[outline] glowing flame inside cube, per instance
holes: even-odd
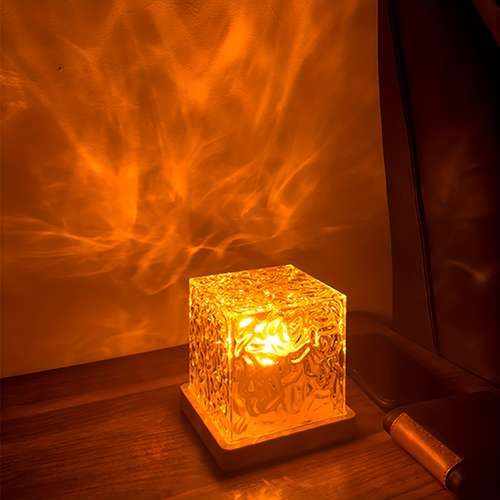
[[[190,280],[190,377],[189,390],[195,397],[203,418],[227,443],[252,442],[345,415],[345,325],[346,299],[344,295],[291,265],[261,269],[194,278]]]

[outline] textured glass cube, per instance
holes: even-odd
[[[345,415],[345,330],[346,296],[291,265],[275,267],[207,276],[190,279],[189,389],[205,422],[220,435],[227,445],[256,441],[291,432],[303,427]]]

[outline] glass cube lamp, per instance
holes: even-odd
[[[354,416],[345,403],[345,330],[346,296],[291,265],[274,267],[194,278],[190,280],[189,382],[183,389],[184,395],[201,424],[221,449],[229,450],[271,440],[322,425],[347,419]]]

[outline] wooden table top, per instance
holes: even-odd
[[[179,409],[179,385],[187,380],[187,347],[179,347],[111,360],[5,379],[2,383],[2,453],[1,474],[3,499],[62,498],[164,498],[169,497],[194,498],[268,499],[323,498],[341,499],[414,498],[454,498],[429,473],[396,445],[382,429],[383,414],[351,380],[347,383],[347,401],[357,414],[357,434],[353,441],[282,462],[231,475],[222,475]]]

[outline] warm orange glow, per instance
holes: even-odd
[[[36,215],[9,214],[5,221],[5,229],[16,233],[16,248],[8,257],[23,260],[52,259],[52,273],[85,275],[134,268],[131,279],[142,289],[152,294],[172,286],[192,268],[246,246],[258,244],[259,250],[271,258],[299,243],[303,237],[296,229],[311,207],[312,195],[320,179],[315,165],[327,132],[307,103],[317,81],[304,66],[319,49],[335,20],[331,6],[315,1],[209,1],[196,2],[196,15],[190,15],[191,2],[145,2],[136,30],[147,32],[148,43],[137,48],[131,27],[122,21],[120,12],[131,8],[126,1],[116,2],[96,46],[81,33],[79,43],[61,28],[59,42],[73,59],[66,67],[48,72],[38,61],[39,46],[23,42],[25,60],[6,57],[3,79],[8,120],[13,120],[30,103],[36,102],[60,133],[61,156],[48,166],[42,156],[34,173],[47,203]],[[131,34],[120,39],[120,43],[104,38],[111,27]],[[7,2],[7,13],[16,18],[15,2]],[[308,82],[297,89],[299,78]],[[30,66],[29,74],[23,73],[26,62]],[[116,61],[108,67],[109,57]]]
[[[261,440],[277,433],[285,433],[298,428],[341,416],[345,414],[345,296],[290,265],[190,279],[190,391],[204,420],[227,446]]]
[[[286,324],[281,318],[276,318],[270,321],[259,321],[253,328],[253,333],[240,333],[240,335],[251,337],[246,345],[244,350],[252,355],[255,360],[262,366],[268,366],[274,364],[276,357],[280,357],[287,356],[300,350],[307,342],[305,338],[296,344],[290,338]],[[240,324],[240,332],[246,332],[245,326],[252,324],[246,322],[254,318],[245,318]],[[253,362],[249,360],[249,365]]]
[[[6,302],[2,367],[6,375],[39,370],[178,345],[187,340],[187,277],[292,262],[349,290],[350,300],[361,309],[390,314],[390,260],[384,177],[380,143],[376,56],[376,1],[355,0],[66,0],[36,1],[2,0],[1,122],[3,288]],[[263,352],[253,362],[270,363]]]

